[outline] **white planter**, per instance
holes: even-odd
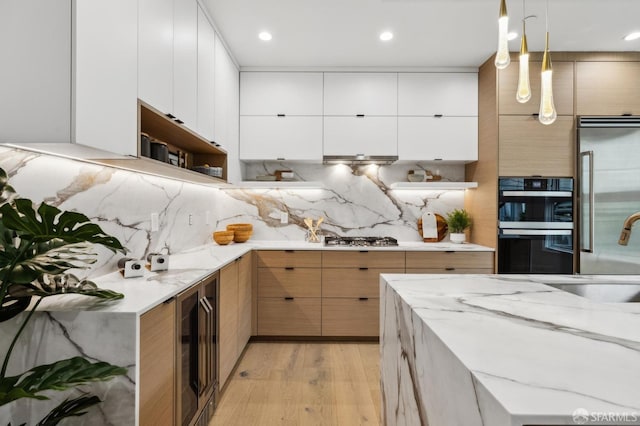
[[[464,233],[450,233],[450,241],[453,243],[458,243],[460,244],[465,242],[466,238]]]

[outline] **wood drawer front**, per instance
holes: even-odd
[[[258,297],[320,297],[321,293],[321,269],[317,268],[258,268]]]
[[[322,303],[322,336],[379,336],[379,298],[370,298],[367,300],[360,300],[356,298],[323,298]]]
[[[441,269],[452,268],[473,269],[477,268],[486,269],[493,269],[493,252],[454,252],[449,251],[445,252],[406,252],[406,269]]]
[[[445,274],[449,273],[454,274],[494,274],[493,268],[432,268],[412,268],[406,270],[406,274]]]
[[[405,253],[401,251],[369,251],[363,250],[361,251],[326,251],[322,253],[322,264],[324,268],[357,268],[361,267],[378,268],[405,268]]]
[[[292,300],[286,300],[283,298],[258,298],[258,335],[307,336],[321,336],[321,298],[295,298]]]
[[[285,250],[267,251],[263,250],[257,252],[258,267],[321,267],[321,252],[317,251],[305,251]]]
[[[363,297],[379,297],[379,275],[382,273],[405,273],[405,268],[369,269],[341,268],[325,268],[322,273],[322,297],[352,297],[356,298]]]

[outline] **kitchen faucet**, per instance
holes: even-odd
[[[622,231],[619,240],[617,244],[627,246],[631,233],[631,229],[633,225],[636,221],[640,220],[640,211],[632,214],[626,218],[624,222]]]

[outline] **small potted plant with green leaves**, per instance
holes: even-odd
[[[446,219],[450,236],[450,241],[453,243],[464,243],[466,239],[464,231],[471,226],[471,220],[468,213],[465,209],[455,209],[447,214],[447,218]]]

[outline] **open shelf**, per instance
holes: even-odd
[[[478,182],[445,182],[439,181],[437,182],[397,182],[390,185],[390,189],[417,190],[457,190],[478,188]]]
[[[213,167],[223,167],[222,179],[217,178],[195,172],[153,159],[148,159],[159,164],[159,170],[165,170],[172,174],[165,166],[189,172],[186,176],[190,176],[194,173],[213,183],[227,180],[227,153],[213,141],[208,141],[183,125],[178,123],[144,102],[139,100],[139,130],[160,141],[167,143],[170,152],[174,153],[179,151],[187,154],[187,169],[207,164]]]

